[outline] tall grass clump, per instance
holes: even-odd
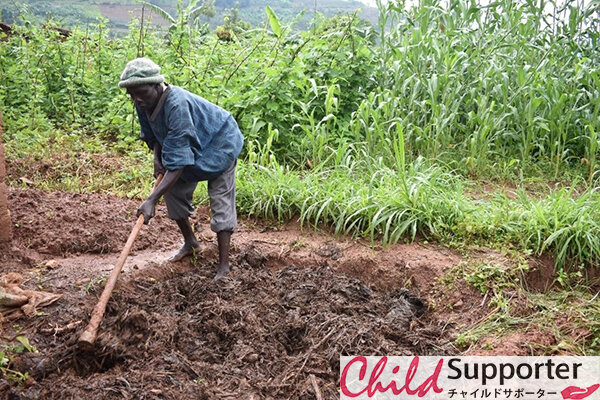
[[[434,167],[427,167],[420,162],[414,163],[406,174],[400,175],[382,165],[367,169],[360,160],[348,159],[347,168],[326,169],[312,173],[293,171],[281,165],[273,165],[269,168],[255,164],[244,164],[240,169],[240,180],[238,195],[243,212],[254,216],[274,218],[284,221],[297,214],[304,225],[332,226],[336,233],[342,233],[394,243],[405,237],[414,239],[417,234],[434,238],[442,237],[450,227],[455,226],[462,213],[467,201],[460,189],[460,183],[456,178]],[[256,187],[262,188],[257,192]]]
[[[239,170],[238,198],[241,211],[248,215],[286,221],[296,215],[304,226],[329,227],[337,234],[348,234],[390,244],[406,239],[413,240],[418,235],[425,239],[457,244],[488,245],[503,243],[517,250],[538,255],[545,253],[553,254],[558,268],[585,265],[600,267],[600,197],[596,191],[590,191],[578,197],[566,189],[553,190],[546,198],[534,199],[521,190],[515,198],[499,194],[490,199],[479,200],[468,197],[460,178],[437,167],[428,167],[420,159],[411,165],[403,175],[384,165],[368,168],[360,160],[349,158],[346,168],[325,169],[312,173],[303,173],[278,164],[269,167],[250,163],[241,163]]]
[[[597,172],[600,99],[598,13],[597,5],[591,3],[582,8],[580,2],[522,2],[506,1],[486,2],[421,0],[412,8],[400,1],[379,5],[380,12],[378,68],[374,74],[379,86],[374,94],[365,98],[350,122],[355,140],[364,139],[372,155],[389,154],[389,126],[393,123],[401,124],[409,155],[445,160],[458,170],[477,175],[485,174],[486,169],[514,160],[511,164],[518,167],[519,172],[526,175],[533,165],[541,165],[557,179],[565,168],[583,166],[583,173],[591,184]]]

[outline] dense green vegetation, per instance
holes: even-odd
[[[238,33],[233,40],[220,40],[216,35],[186,23],[184,12],[167,36],[132,21],[128,37],[113,40],[104,24],[77,30],[64,42],[56,40],[56,32],[36,26],[17,26],[18,33],[0,45],[0,105],[5,117],[8,156],[17,166],[53,157],[57,161],[31,178],[46,187],[138,195],[150,179],[148,155],[136,139],[138,132],[130,100],[115,84],[126,61],[144,54],[162,65],[169,82],[187,88],[228,109],[235,115],[247,139],[240,170],[239,209],[246,214],[286,220],[297,214],[305,224],[328,224],[337,231],[390,242],[420,237],[460,246],[480,243],[536,253],[552,252],[559,268],[596,265],[600,257],[600,199],[596,189],[598,185],[600,91],[598,13],[593,4],[584,9],[572,0],[559,9],[541,3],[498,1],[484,7],[470,1],[451,1],[449,8],[434,0],[425,0],[408,10],[395,4],[381,6],[378,29],[352,15],[318,19],[311,31],[295,32],[271,14],[268,27]],[[107,165],[95,158],[96,153],[115,160]],[[516,190],[493,190],[505,182]]]

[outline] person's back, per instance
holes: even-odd
[[[239,155],[243,144],[243,138],[236,122],[231,114],[220,107],[211,103],[202,97],[174,85],[167,85],[164,94],[164,104],[158,103],[153,113],[149,115],[137,107],[138,114],[142,128],[140,137],[150,145],[155,139],[162,145],[162,162],[166,169],[177,169],[186,167],[182,174],[182,178],[188,181],[202,181],[214,178],[226,170]],[[192,165],[187,159],[194,159]],[[186,153],[188,148],[192,154]]]

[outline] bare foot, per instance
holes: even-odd
[[[219,265],[217,272],[213,280],[214,281],[216,281],[224,277],[230,272],[230,268],[228,264],[222,264],[224,265]]]
[[[185,257],[190,256],[200,251],[201,249],[200,245],[196,242],[197,243],[184,243],[184,244],[181,249],[180,249],[167,260],[169,261],[178,261],[184,258]]]

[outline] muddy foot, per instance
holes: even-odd
[[[220,265],[218,269],[213,281],[216,281],[224,277],[230,272],[230,268],[229,265]]]
[[[191,244],[185,243],[182,247],[181,249],[180,249],[167,260],[170,261],[178,261],[184,258],[185,257],[190,256],[198,252],[200,252],[201,249],[199,244],[197,243]]]

